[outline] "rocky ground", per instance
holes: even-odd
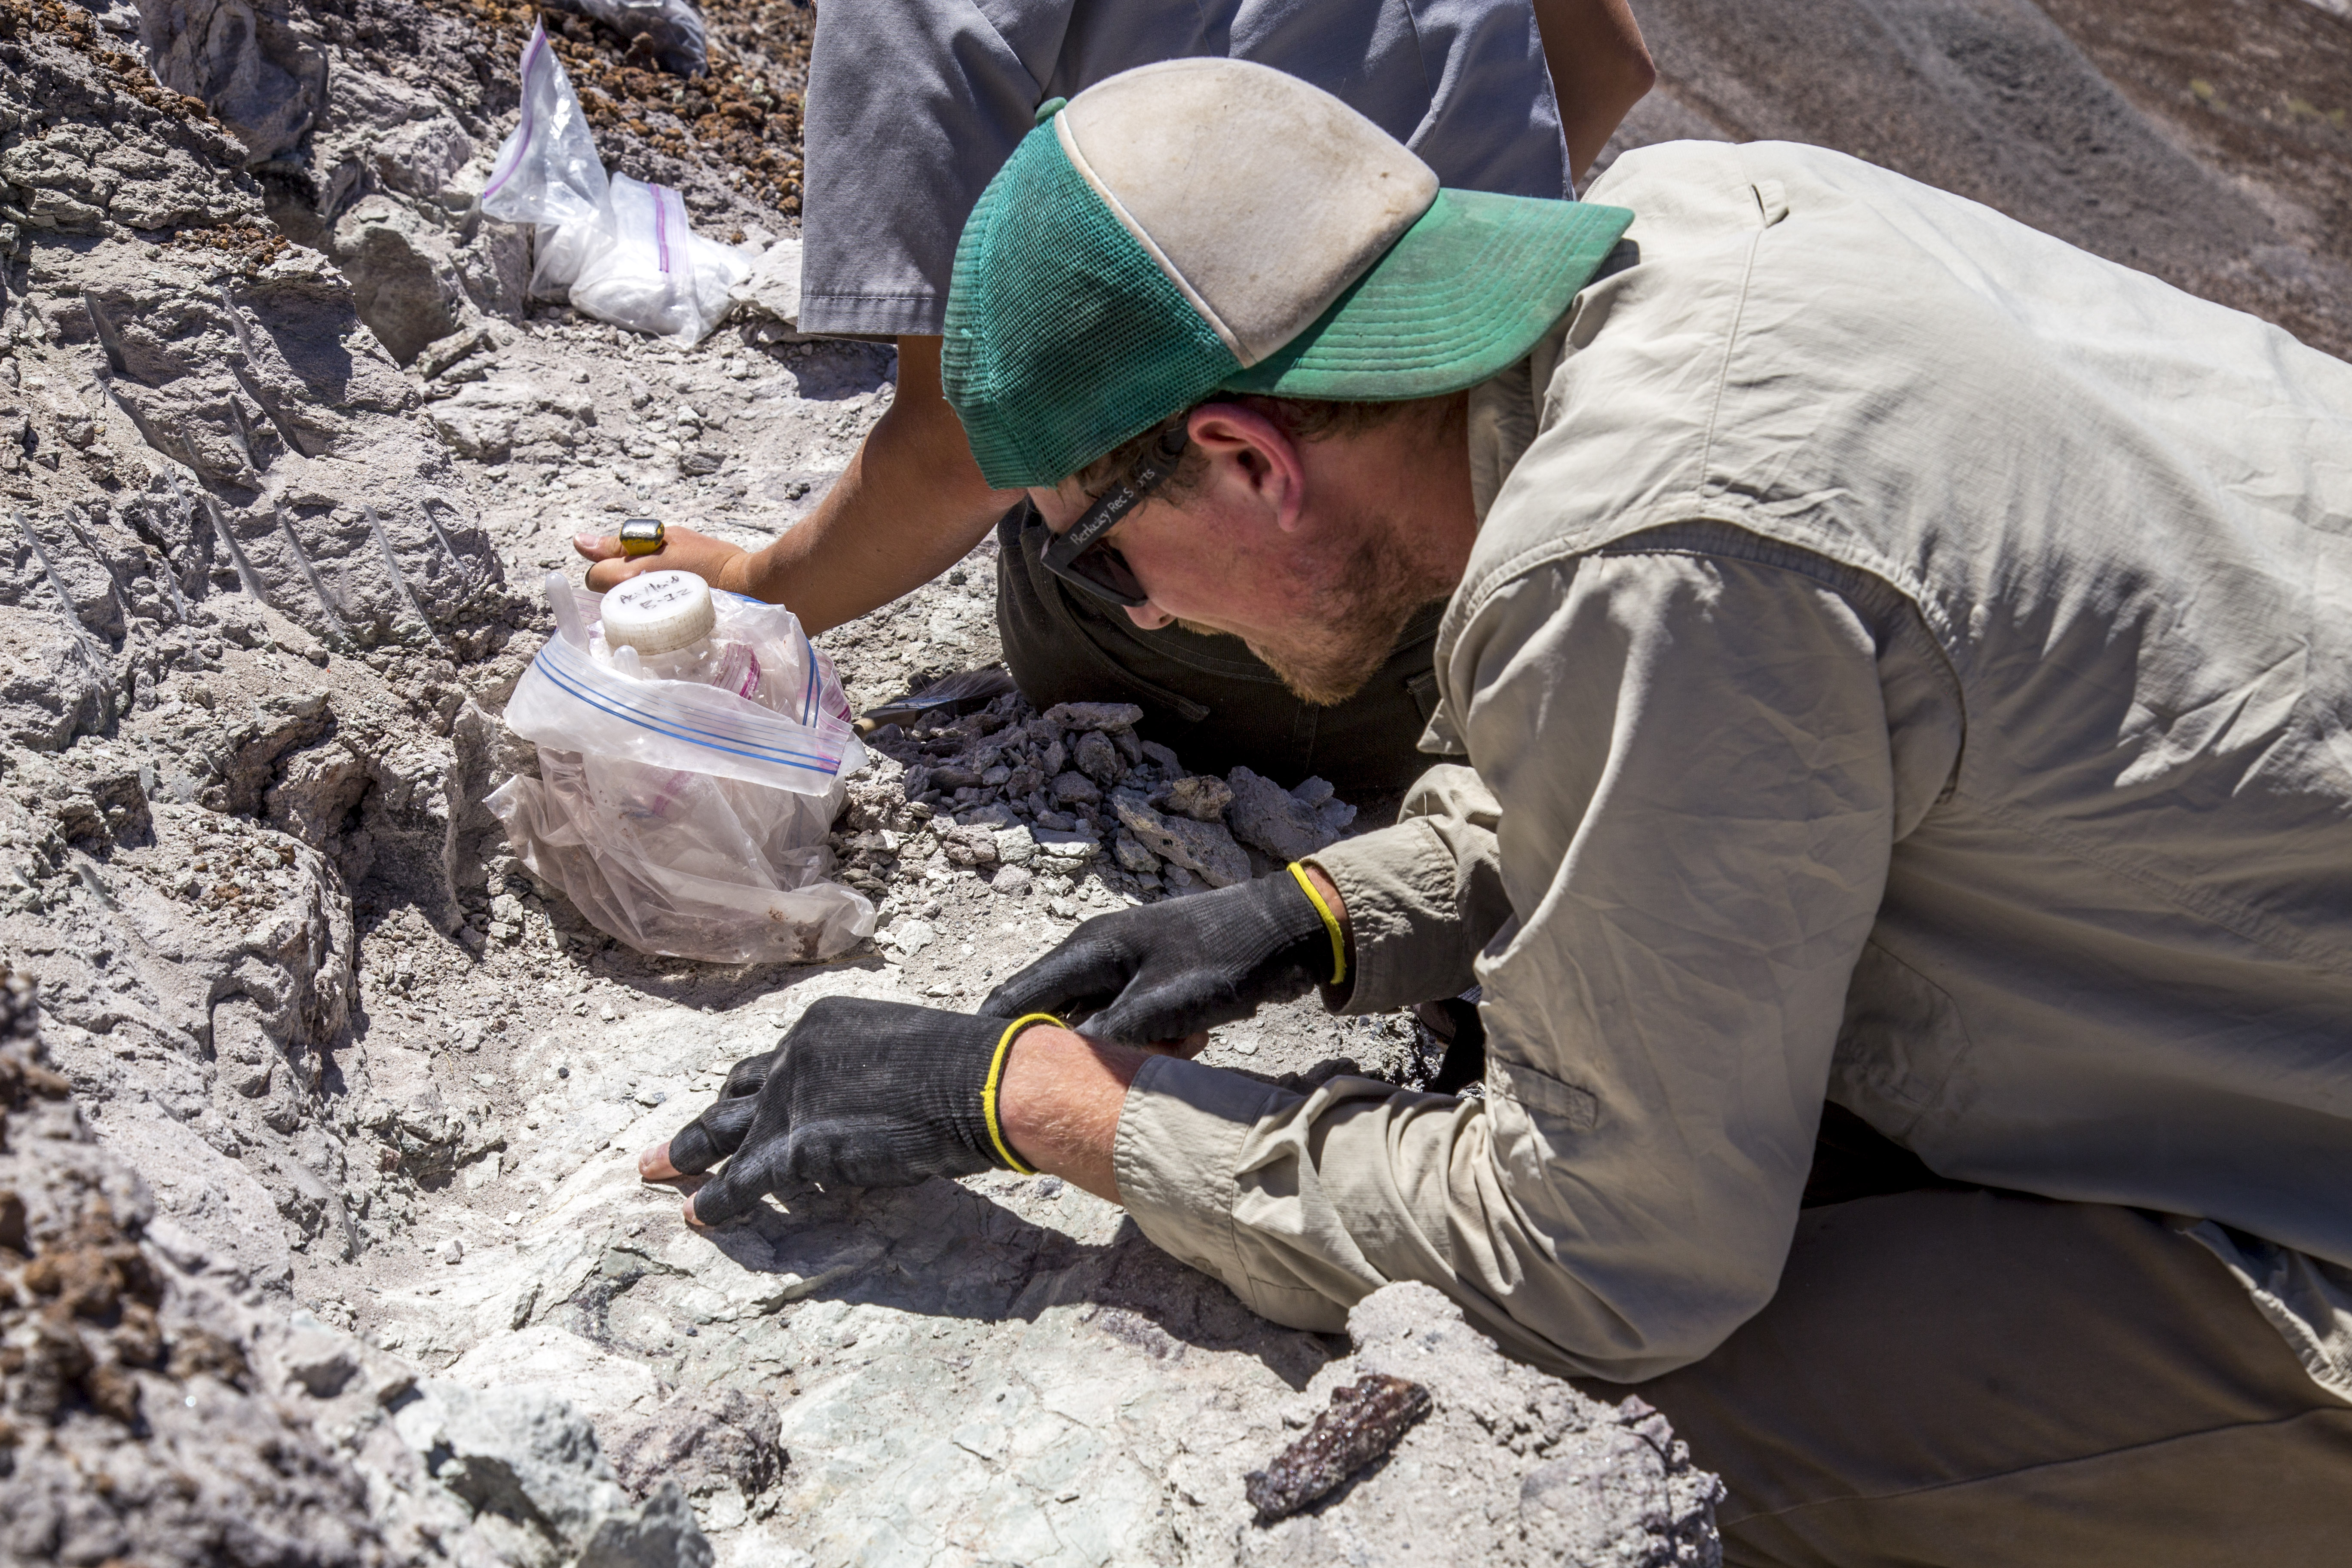
[[[826,965],[729,968],[643,956],[611,943],[514,860],[481,799],[535,759],[499,723],[501,704],[549,627],[539,587],[580,530],[649,514],[753,543],[804,515],[892,395],[887,348],[808,342],[757,307],[688,351],[526,300],[524,237],[479,216],[474,196],[515,110],[514,61],[532,13],[470,0],[280,0],[256,7],[163,0],[92,14],[43,0],[0,0],[0,955],[13,965],[0,1190],[0,1554],[74,1562],[947,1563],[1708,1561],[1707,1479],[1638,1402],[1612,1407],[1500,1360],[1431,1300],[1383,1291],[1340,1342],[1273,1328],[1145,1243],[1116,1208],[1054,1181],[989,1177],[887,1194],[803,1194],[716,1238],[689,1233],[632,1163],[820,995],[851,993],[965,1006],[1092,911],[1224,883],[1375,821],[1312,781],[1193,777],[1112,704],[1034,714],[1012,697],[880,731],[836,828],[840,874],[877,903],[877,938]],[[1807,135],[1937,179],[2346,352],[2352,26],[2307,0],[2111,10],[2095,0],[1927,0],[1848,10],[1642,4],[1665,79],[1614,145],[1673,135]],[[679,187],[704,232],[763,247],[796,230],[798,95],[812,13],[779,0],[712,5],[713,70],[688,82],[584,16],[550,14],[610,165]],[[992,542],[920,594],[824,637],[860,708],[994,657]],[[1290,1518],[1256,1522],[1244,1486],[1363,1374],[1404,1376],[1433,1402],[1375,1466]],[[1433,1044],[1405,1017],[1338,1022],[1299,1005],[1218,1033],[1209,1060],[1269,1075],[1359,1068],[1414,1083],[1433,1067]],[[1821,72],[1835,48],[1880,64]]]

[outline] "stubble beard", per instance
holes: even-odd
[[[1391,520],[1380,519],[1365,530],[1337,579],[1313,595],[1297,621],[1306,630],[1261,639],[1245,639],[1248,646],[1302,702],[1332,707],[1355,696],[1387,662],[1404,626],[1417,610],[1440,598],[1398,543]]]

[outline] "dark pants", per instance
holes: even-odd
[[[2127,1208],[1948,1188],[1899,1193],[1805,1209],[1774,1300],[1704,1361],[1633,1389],[1665,1413],[1699,1463],[1722,1474],[1730,1494],[1718,1510],[1727,1568],[2315,1568],[2352,1560],[2352,1407],[2321,1389],[2217,1258],[2155,1217]],[[1622,1385],[1591,1384],[1596,1394],[1622,1395]]]
[[[1172,748],[1195,771],[1222,773],[1244,764],[1287,787],[1318,774],[1345,792],[1401,791],[1436,760],[1415,746],[1436,700],[1432,652],[1442,606],[1431,606],[1408,624],[1389,660],[1355,698],[1328,708],[1302,702],[1236,637],[1198,635],[1174,626],[1148,632],[1136,627],[1124,612],[1070,590],[1044,568],[1038,555],[1049,531],[1026,504],[1007,513],[999,524],[998,618],[1006,663],[1024,696],[1040,709],[1068,700],[1127,700],[1144,708],[1140,734]]]

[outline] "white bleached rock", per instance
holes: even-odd
[[[787,331],[770,341],[807,342],[798,330],[802,287],[803,259],[802,241],[795,237],[782,237],[770,244],[752,265],[749,276],[729,290],[739,315],[765,318],[782,324]]]

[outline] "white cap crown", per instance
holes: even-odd
[[[1071,163],[1245,367],[1256,364],[1297,335],[1390,248],[1436,199],[1440,180],[1422,160],[1360,112],[1294,77],[1254,62],[1212,58],[1167,61],[1129,70],[1093,87],[1055,117],[1055,134]]]

